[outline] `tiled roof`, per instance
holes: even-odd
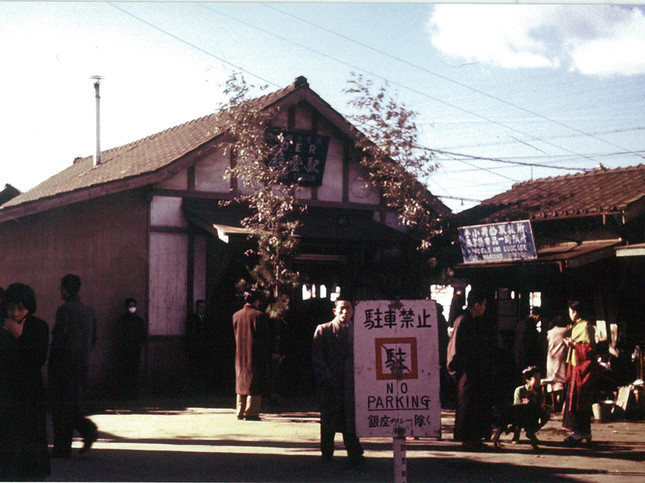
[[[557,177],[551,177],[523,182],[514,185],[510,190],[483,201],[479,205],[459,214],[470,220],[476,219],[480,222],[488,222],[527,219],[542,219],[571,217],[598,214],[623,212],[639,201],[645,201],[645,164],[635,166],[613,169],[601,168],[588,172]]]
[[[167,174],[163,170],[173,163],[196,151],[223,133],[227,112],[221,111],[174,127],[123,146],[100,152],[100,165],[94,166],[93,156],[75,159],[72,165],[26,192],[19,195],[0,206],[0,214],[5,213],[17,216],[48,209],[54,204],[58,206],[70,203],[72,198],[84,199],[141,185],[162,181]],[[295,79],[293,84],[264,96],[248,101],[261,109],[291,101],[291,95],[297,95],[297,99],[306,99],[325,112],[331,122],[352,139],[365,139],[363,134],[310,88],[306,78],[301,76]],[[439,215],[446,216],[451,212],[440,200],[428,192],[431,204]]]
[[[222,133],[223,119],[221,113],[215,113],[171,128],[123,146],[102,151],[99,165],[94,167],[93,156],[77,158],[71,166],[39,184],[32,189],[14,198],[2,205],[2,209],[13,207],[121,180],[155,172],[203,145]],[[299,88],[308,88],[305,78],[298,78],[292,85],[254,100],[264,106],[268,106]]]

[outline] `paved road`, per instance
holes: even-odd
[[[148,402],[129,407],[113,406],[90,416],[99,426],[99,438],[90,452],[64,460],[52,460],[52,474],[48,481],[247,481],[252,482],[393,481],[392,440],[387,438],[362,439],[368,463],[360,471],[346,468],[341,438],[337,435],[337,453],[331,464],[320,461],[318,447],[319,435],[318,414],[301,407],[265,412],[262,421],[239,421],[235,418],[232,400],[212,403]],[[594,444],[590,449],[568,448],[562,444],[565,433],[560,430],[561,419],[557,415],[537,434],[543,444],[540,453],[534,454],[525,438],[513,446],[508,440],[501,451],[465,452],[451,439],[455,412],[444,410],[442,414],[443,439],[406,440],[408,481],[578,481],[591,482],[628,481],[645,482],[645,421],[622,421],[593,424]],[[76,440],[73,448],[80,448],[82,441]]]

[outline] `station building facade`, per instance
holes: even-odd
[[[184,324],[197,299],[208,300],[211,335],[205,345],[212,368],[212,388],[225,394],[233,389],[233,338],[230,315],[241,306],[235,284],[245,272],[246,251],[251,245],[239,220],[245,213],[232,207],[223,208],[218,201],[232,199],[239,188],[235,180],[228,180],[223,174],[236,160],[228,145],[217,113],[173,127],[123,146],[102,151],[99,165],[91,157],[77,158],[71,166],[24,193],[15,194],[0,206],[0,287],[19,280],[32,286],[36,291],[39,315],[51,325],[60,300],[58,288],[61,275],[74,272],[82,278],[81,299],[95,308],[98,318],[98,342],[91,359],[89,392],[101,396],[114,386],[114,320],[121,314],[125,297],[133,297],[139,301],[139,312],[147,322],[149,335],[142,370],[145,383],[154,391],[170,393],[181,391],[185,384]],[[295,296],[288,330],[283,331],[281,351],[287,353],[285,385],[305,391],[310,387],[309,352],[314,326],[332,317],[328,296],[340,287],[351,287],[356,297],[376,298],[379,291],[372,268],[399,249],[405,236],[394,214],[387,210],[379,194],[364,183],[367,176],[354,153],[359,131],[310,88],[306,78],[298,77],[292,85],[254,100],[263,108],[277,108],[273,125],[305,143],[323,139],[326,145],[321,185],[299,189],[299,198],[308,208],[302,217],[296,266],[310,297]],[[447,216],[450,210],[433,196],[438,216]],[[394,278],[405,274],[388,273]]]

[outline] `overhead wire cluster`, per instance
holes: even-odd
[[[385,82],[484,121],[486,123],[496,125],[523,137],[531,142],[549,146],[568,154],[560,155],[551,155],[539,149],[527,141],[508,134],[515,142],[527,145],[545,154],[537,156],[513,157],[500,158],[480,156],[452,151],[433,149],[438,159],[457,161],[469,167],[458,172],[476,171],[485,171],[508,181],[519,181],[498,172],[500,168],[493,168],[474,163],[473,161],[487,161],[506,166],[517,166],[568,171],[587,171],[587,168],[560,165],[585,160],[595,165],[602,159],[619,156],[632,155],[645,160],[645,151],[634,151],[600,136],[622,132],[645,130],[642,126],[598,132],[586,132],[572,125],[549,117],[439,73],[367,44],[340,32],[335,31],[270,4],[261,4],[266,8],[332,35],[342,40],[359,46],[426,74],[437,78],[500,104],[516,109],[535,119],[572,131],[568,134],[556,136],[542,137],[518,128],[515,125],[500,121],[443,99],[438,98],[426,92],[386,77],[376,72],[372,72],[330,54],[303,44],[225,13],[209,4],[198,4],[204,9],[267,35],[296,46],[355,70],[362,72]],[[191,42],[136,15],[120,4],[108,3],[112,7],[162,33],[235,69],[276,87],[280,86],[248,69]],[[574,151],[556,141],[573,137],[585,137],[612,147],[612,152],[606,153],[585,154]],[[464,148],[476,148],[509,144],[510,140],[481,144],[460,146]],[[476,202],[480,200],[447,194],[436,197]]]

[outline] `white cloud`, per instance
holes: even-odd
[[[462,58],[469,62],[482,62],[506,68],[556,68],[561,66],[588,75],[613,76],[645,74],[645,16],[640,8],[602,5],[452,5],[436,5],[429,22],[432,44],[447,55]]]

